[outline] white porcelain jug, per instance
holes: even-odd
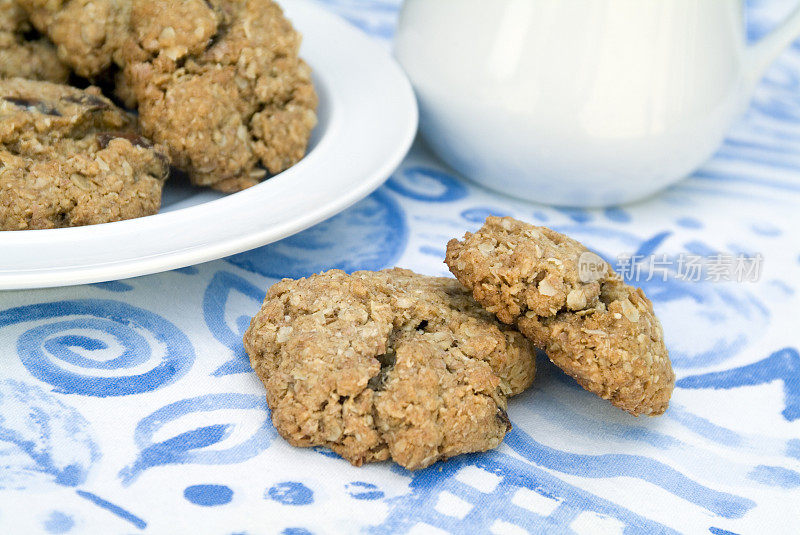
[[[793,12],[782,26],[752,47],[746,43],[742,0],[406,0],[402,11],[394,51],[413,82],[420,104],[422,133],[435,151],[450,165],[473,180],[507,194],[549,204],[575,206],[605,206],[633,201],[647,196],[688,175],[715,152],[730,125],[746,108],[753,88],[767,66],[800,31],[800,9]]]

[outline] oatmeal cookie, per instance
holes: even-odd
[[[597,274],[584,283],[578,268],[578,259],[588,251],[582,244],[550,229],[534,226],[509,218],[489,217],[483,227],[475,234],[467,233],[463,241],[451,240],[447,247],[446,263],[457,278],[472,291],[475,299],[504,322],[514,324],[538,347],[544,349],[551,361],[571,375],[585,388],[632,414],[658,415],[665,411],[674,385],[674,377],[660,324],[649,301],[642,291],[622,283],[610,266],[596,256]]]
[[[118,57],[122,44],[128,38],[132,0],[15,0],[26,10],[35,28],[48,37],[57,47],[59,57],[79,75],[88,78],[94,78],[110,67]]]
[[[58,58],[55,47],[45,38],[27,39],[26,35],[31,33],[31,28],[26,14],[19,5],[17,0],[0,0],[0,78],[18,77],[56,82],[65,82],[69,76],[69,70]]]
[[[554,316],[542,317],[529,313],[519,319],[517,324],[520,331],[546,352],[551,361],[575,379],[581,386],[633,415],[659,415],[666,411],[674,384],[675,378],[663,337],[662,327],[654,313],[652,305],[641,289],[632,287],[615,279],[603,283],[599,301],[592,307],[576,312],[565,310]]]
[[[531,384],[535,371],[534,352],[529,342],[515,330],[502,325],[476,303],[455,279],[428,277],[397,268],[379,272],[358,272],[348,275],[338,269],[298,280],[286,279],[273,285],[243,339],[254,369],[264,383],[274,424],[280,434],[295,446],[327,446],[354,464],[390,459],[411,470],[463,453],[498,447],[510,425],[506,412],[506,397],[520,392]]]
[[[596,303],[600,290],[600,280],[582,282],[578,270],[578,258],[589,250],[578,242],[548,228],[535,226],[507,217],[489,216],[483,227],[475,233],[467,233],[462,242],[454,239],[447,244],[446,263],[456,278],[473,291],[474,298],[502,321],[510,324],[529,311],[541,316],[552,316],[562,309],[581,310]]]
[[[137,100],[143,132],[167,146],[176,165],[187,171],[193,183],[227,192],[237,191],[256,184],[268,175],[284,171],[303,157],[312,130],[316,123],[317,96],[312,85],[310,68],[298,56],[301,37],[272,0],[199,0],[177,1],[135,0],[132,14],[132,36],[123,49],[124,71],[118,92],[129,104]]]
[[[137,134],[135,119],[117,108],[95,88],[83,90],[53,83],[16,79],[0,80],[0,230],[41,229],[102,223],[154,214],[160,206],[161,188],[170,168],[165,149],[155,146]]]

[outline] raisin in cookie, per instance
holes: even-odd
[[[280,434],[295,446],[327,446],[354,464],[390,459],[411,470],[463,453],[486,450],[499,445],[510,426],[506,411],[506,397],[520,392],[531,384],[535,371],[534,351],[523,335],[502,325],[478,305],[455,279],[427,277],[405,270],[395,269],[378,272],[358,272],[348,275],[338,269],[298,280],[286,279],[273,285],[243,339],[253,367],[264,383],[274,424]]]
[[[125,66],[117,92],[130,104],[137,101],[143,131],[154,140],[167,146],[176,165],[188,173],[193,183],[228,192],[237,191],[256,184],[269,173],[274,174],[287,169],[303,157],[312,130],[316,123],[317,96],[312,86],[310,68],[297,56],[301,39],[276,3],[270,0],[200,0],[176,1],[136,0],[133,5],[131,38],[124,47],[122,56]]]
[[[80,76],[92,78],[102,73],[114,63],[123,43],[127,39],[130,25],[131,0],[16,0],[27,12],[34,26],[57,46],[58,56]]]
[[[551,360],[573,377],[585,388],[632,414],[658,415],[665,411],[674,385],[674,375],[664,342],[662,329],[650,302],[641,291],[621,282],[610,266],[595,255],[596,270],[588,277],[579,270],[579,259],[589,252],[582,244],[550,229],[534,226],[509,218],[489,217],[479,232],[466,234],[463,241],[451,240],[447,247],[446,263],[455,277],[471,290],[475,299],[504,322],[514,324],[539,347],[545,350]]]
[[[95,88],[81,90],[62,85],[16,78],[0,81],[0,230],[42,229],[93,224],[133,218],[156,213],[160,205],[161,190],[169,169],[168,157],[165,152],[137,134],[135,119],[117,108]]]
[[[69,76],[69,70],[58,58],[55,48],[46,38],[26,39],[26,34],[30,34],[31,28],[26,14],[19,5],[17,0],[0,0],[0,78],[18,77],[56,82],[65,82]]]

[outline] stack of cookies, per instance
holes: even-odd
[[[665,411],[675,382],[660,323],[643,291],[623,283],[608,265],[576,241],[554,231],[507,218],[490,217],[479,231],[448,243],[446,262],[457,279],[429,277],[401,269],[347,274],[337,269],[298,280],[287,279],[273,285],[243,339],[254,369],[264,384],[277,431],[294,446],[326,446],[354,464],[391,459],[409,469],[418,469],[461,453],[487,450],[498,446],[511,426],[507,413],[507,398],[525,390],[534,381],[536,349],[545,351],[551,361],[577,380],[580,385],[633,415],[659,415]],[[580,272],[580,260],[589,254],[601,264],[589,277]]]
[[[290,167],[304,156],[316,120],[317,99],[308,65],[298,56],[301,38],[273,0],[0,0],[0,230],[44,229],[109,222],[157,213],[160,206],[161,189],[172,165],[186,174],[194,185],[235,193]]]

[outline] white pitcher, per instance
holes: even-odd
[[[405,0],[396,37],[395,52],[414,84],[420,104],[422,133],[435,151],[451,166],[477,182],[510,195],[549,204],[575,206],[605,206],[633,201],[647,196],[690,174],[716,150],[732,122],[745,110],[756,83],[775,56],[800,33],[800,8],[794,11],[782,26],[753,46],[746,45],[742,0]]]

